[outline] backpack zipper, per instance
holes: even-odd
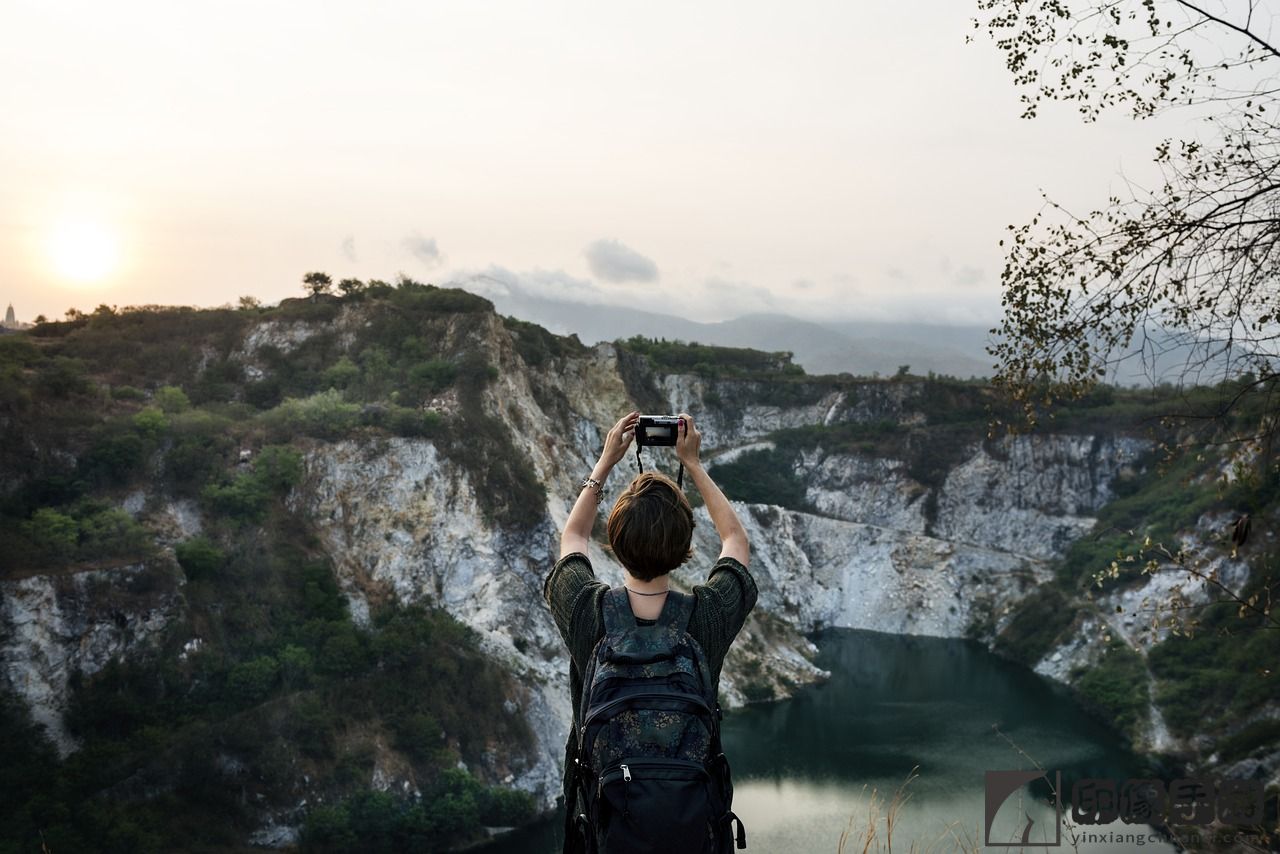
[[[626,784],[633,782],[632,765],[639,766],[637,772],[642,771],[645,767],[654,768],[672,768],[687,771],[691,770],[696,771],[705,784],[712,779],[704,764],[687,760],[656,758],[634,757],[625,762],[609,768],[599,775],[596,793],[597,801],[603,796],[603,790],[609,777],[615,777],[620,771],[622,781]],[[630,816],[629,807],[630,785],[623,785],[623,815]]]
[[[711,708],[701,696],[682,692],[640,692],[615,699],[603,705],[589,711],[581,726],[582,731],[597,717],[612,709],[640,699],[658,698],[683,701],[694,704],[704,710],[709,715],[713,714]]]
[[[608,777],[614,776],[620,772],[623,782],[632,782],[636,774],[640,774],[647,768],[662,768],[697,771],[700,776],[710,778],[710,774],[703,763],[687,760],[663,758],[631,757],[625,762],[606,769],[599,775],[599,786],[603,787]]]

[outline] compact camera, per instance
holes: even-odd
[[[677,415],[640,415],[635,430],[635,439],[638,446],[675,446],[678,438],[679,423],[683,420]]]

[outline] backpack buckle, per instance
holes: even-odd
[[[746,849],[746,840],[745,827],[739,817],[734,812],[730,811],[725,816],[727,828],[731,828],[736,821],[736,826],[735,843],[737,849]]]

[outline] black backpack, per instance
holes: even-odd
[[[729,765],[721,749],[719,726],[722,715],[704,652],[687,631],[694,598],[672,590],[655,625],[637,625],[624,587],[608,590],[603,601],[604,635],[596,645],[585,670],[576,752],[579,813],[575,823],[589,854],[636,854],[655,851],[664,854],[726,854],[733,851],[735,822],[737,848],[746,848],[745,829],[731,809],[732,791]]]

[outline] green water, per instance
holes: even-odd
[[[910,851],[913,840],[922,850],[957,851],[956,839],[984,842],[984,771],[1033,767],[1028,755],[1046,769],[1062,771],[1064,797],[1077,777],[1164,777],[1160,769],[1146,768],[1123,748],[1119,738],[1082,711],[1059,686],[970,642],[842,630],[819,636],[819,665],[833,673],[828,683],[803,690],[791,700],[726,712],[723,739],[735,780],[734,809],[747,825],[749,853],[761,854],[836,851],[840,837],[852,818],[856,830],[865,830],[872,792],[887,798],[917,769],[894,827],[893,850]],[[1002,805],[993,828],[992,840],[1018,838],[1028,813],[1036,822],[1033,828],[1053,834],[1053,809],[1025,789]],[[553,854],[560,851],[559,822],[550,821],[505,838],[484,849],[485,854]],[[1081,841],[1080,852],[1174,851],[1171,845],[1147,840],[1148,826],[1118,823],[1088,832],[1129,834],[1116,842]],[[885,824],[880,819],[878,840],[884,843]],[[1064,850],[1070,850],[1068,830],[1063,831]],[[863,851],[861,840],[845,850]]]

